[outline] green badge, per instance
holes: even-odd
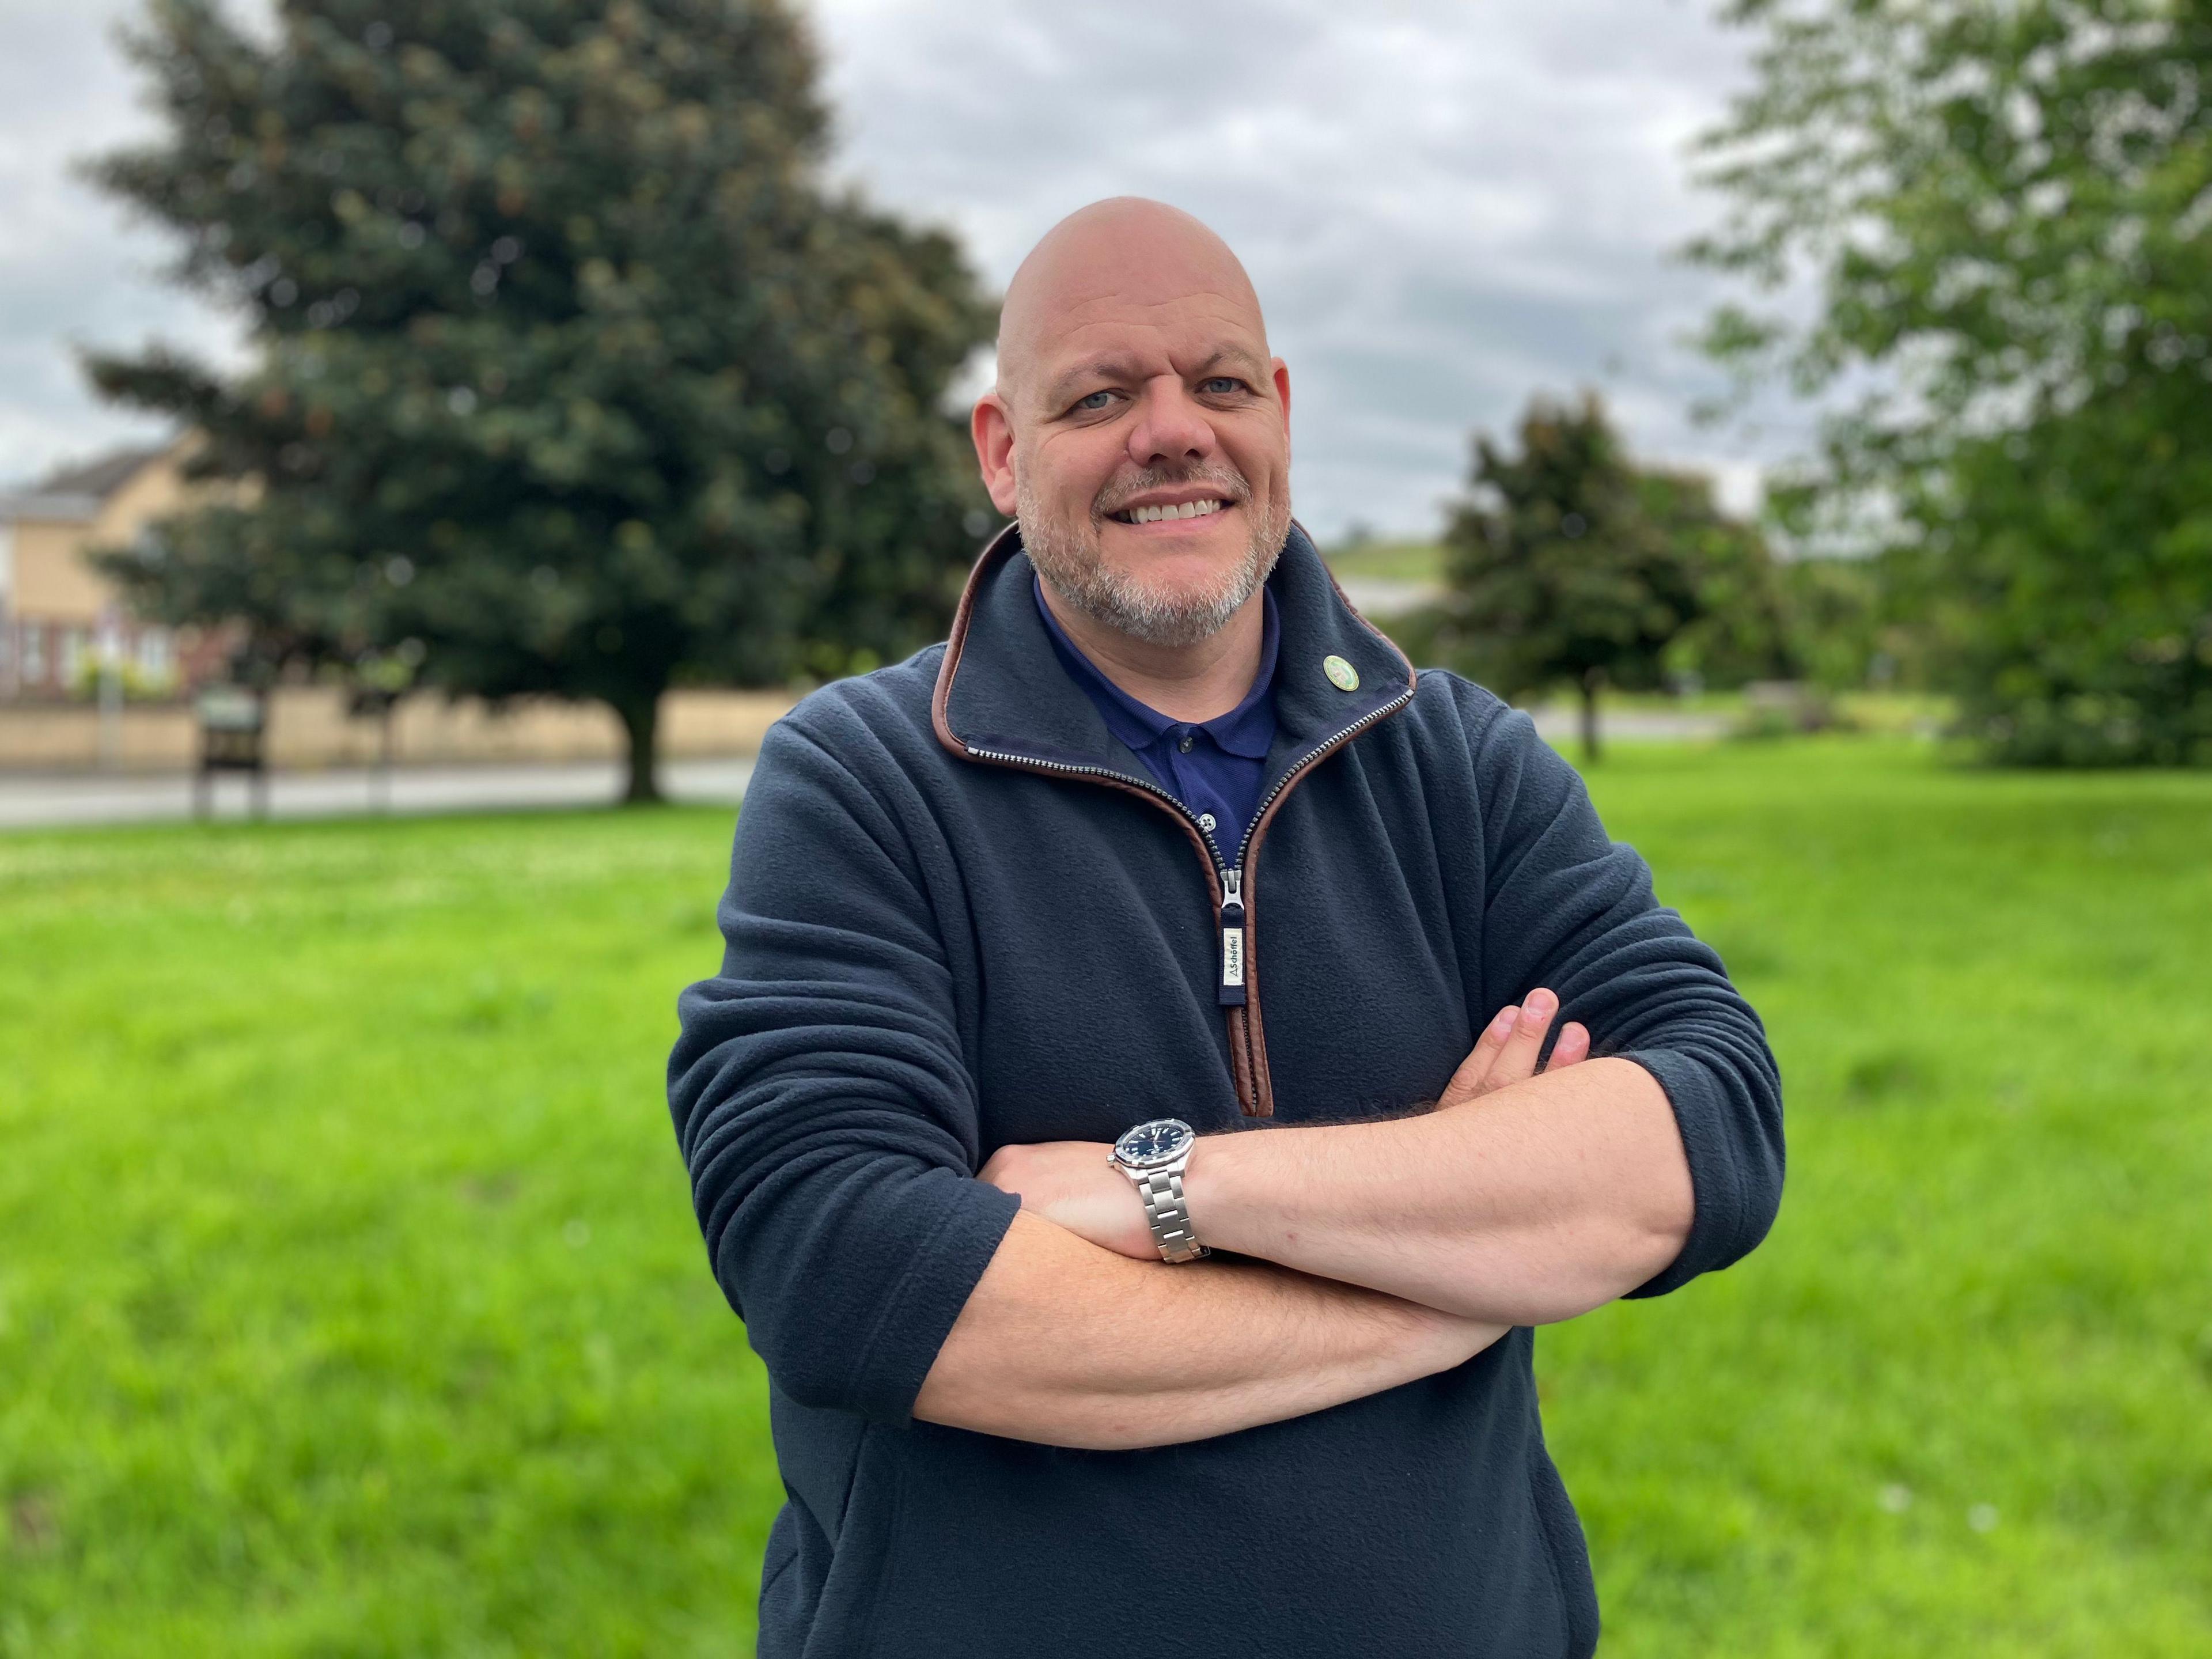
[[[1339,655],[1330,654],[1324,658],[1322,667],[1329,681],[1339,690],[1348,692],[1358,690],[1360,683],[1358,672],[1349,661]]]

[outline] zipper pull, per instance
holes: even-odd
[[[1240,867],[1222,872],[1221,949],[1218,1002],[1224,1006],[1240,1006],[1245,1004],[1245,914],[1242,891],[1243,872]]]

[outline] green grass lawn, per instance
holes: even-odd
[[[672,811],[282,827],[169,828],[0,837],[0,1656],[744,1654],[760,1550],[780,1491],[768,1445],[760,1373],[703,1262],[660,1092],[676,989],[712,966],[727,815]],[[1662,893],[1717,943],[1773,1029],[1792,1114],[1790,1187],[1774,1237],[1747,1263],[1657,1304],[1618,1306],[1541,1337],[1539,1360],[1552,1444],[1590,1529],[1613,1655],[2190,1655],[2212,1650],[2212,776],[2042,776],[1944,769],[1923,748],[1866,740],[1615,749],[1595,780],[1611,825],[1653,859]]]

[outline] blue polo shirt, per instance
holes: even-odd
[[[1064,632],[1043,598],[1040,580],[1033,577],[1036,606],[1057,655],[1072,678],[1088,696],[1113,735],[1130,749],[1159,784],[1189,806],[1212,839],[1224,862],[1234,866],[1260,796],[1267,756],[1278,726],[1272,689],[1279,640],[1276,602],[1272,589],[1263,589],[1263,635],[1259,667],[1249,693],[1234,709],[1201,724],[1177,721],[1127,694],[1095,665]]]

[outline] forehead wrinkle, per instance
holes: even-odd
[[[1217,290],[1198,289],[1159,299],[1139,300],[1109,289],[1068,298],[1059,309],[1057,333],[1062,337],[1091,328],[1117,325],[1165,331],[1177,327],[1184,319],[1176,314],[1163,317],[1131,314],[1190,312],[1194,319],[1231,332],[1253,331],[1264,344],[1265,325],[1256,311],[1231,295]],[[1031,332],[1042,332],[1042,318]]]

